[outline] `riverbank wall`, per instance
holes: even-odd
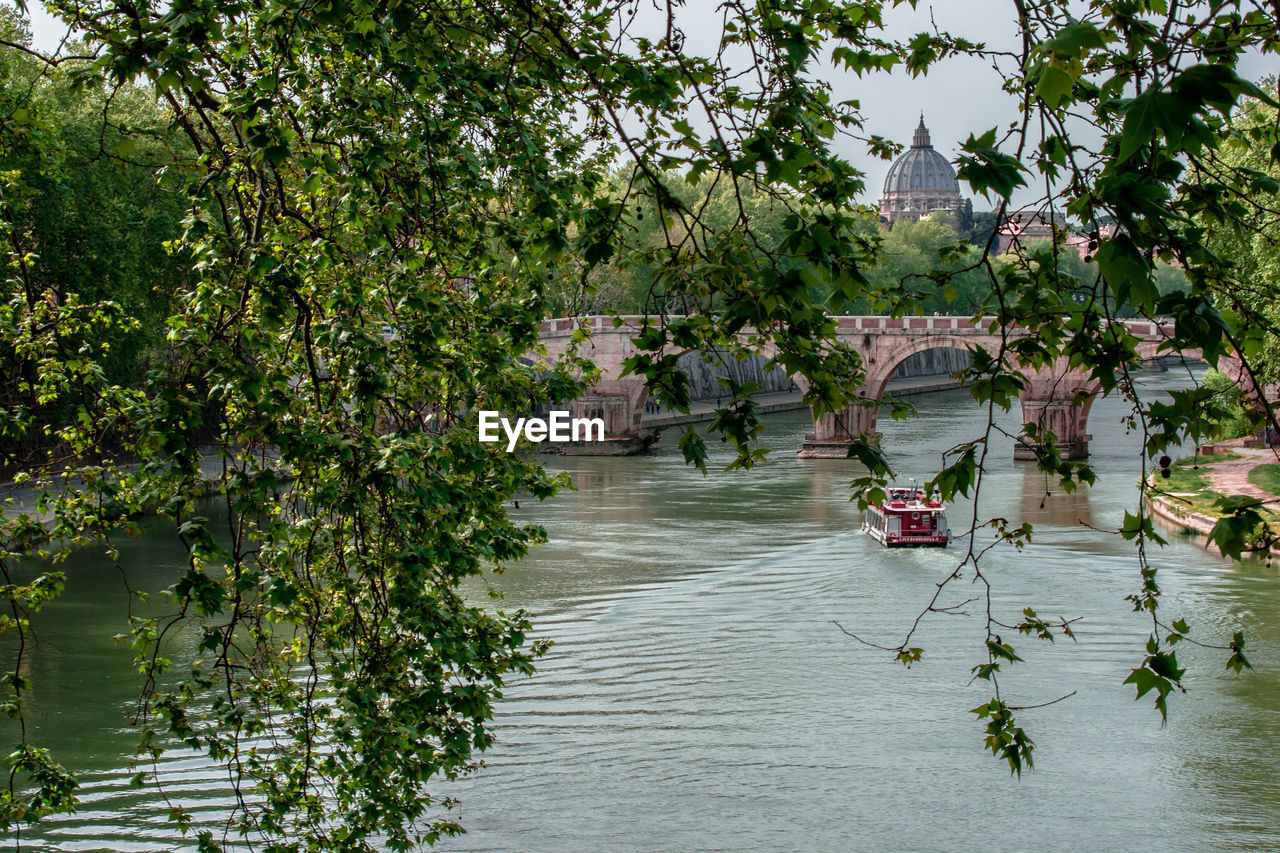
[[[1179,530],[1189,530],[1207,537],[1217,523],[1218,518],[1191,510],[1181,505],[1173,498],[1161,495],[1149,495],[1146,500],[1148,508],[1152,516]]]
[[[1218,517],[1194,510],[1179,501],[1176,494],[1147,494],[1146,505],[1153,518],[1170,528],[1205,538],[1198,544],[1222,553],[1208,542],[1208,537],[1219,520]],[[1199,452],[1205,455],[1230,451],[1247,454],[1245,460],[1230,460],[1233,465],[1246,465],[1243,469],[1246,473],[1258,464],[1266,464],[1274,461],[1274,454],[1262,454],[1252,449],[1262,442],[1255,439],[1230,439],[1201,447]],[[1233,489],[1231,482],[1225,483],[1218,482],[1213,491],[1234,496],[1242,492],[1249,496],[1267,500],[1267,494],[1251,484],[1236,482]],[[1148,480],[1149,488],[1159,488],[1154,473]],[[1271,548],[1271,555],[1280,557],[1280,543]],[[1248,455],[1257,457],[1252,464],[1247,464]],[[1247,480],[1247,473],[1236,475]],[[1215,463],[1211,463],[1204,468],[1211,468]]]

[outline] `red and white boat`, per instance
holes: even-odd
[[[879,504],[868,507],[864,514],[863,531],[886,547],[947,547],[951,537],[938,491],[927,498],[924,491],[913,484],[910,488],[888,488],[886,499]]]

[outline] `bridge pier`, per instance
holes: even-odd
[[[648,396],[648,389],[641,378],[629,377],[621,380],[601,380],[585,395],[570,402],[568,407],[574,419],[601,419],[604,423],[605,435],[603,441],[544,442],[540,447],[540,452],[568,456],[620,456],[641,453],[657,440],[659,433],[641,427],[644,404]]]
[[[1083,459],[1089,456],[1088,443],[1092,437],[1086,432],[1088,415],[1099,384],[1081,370],[1072,368],[1064,361],[1060,361],[1049,368],[1042,368],[1030,376],[1027,386],[1020,395],[1023,424],[1035,425],[1037,434],[1052,433],[1059,453],[1065,459]],[[1036,451],[1045,444],[1032,438],[1023,437],[1014,445],[1015,460],[1036,460]]]
[[[1070,401],[1054,400],[1022,400],[1023,420],[1024,424],[1036,424],[1038,432],[1052,432],[1060,455],[1065,459],[1083,459],[1088,457],[1091,436],[1085,432],[1087,407]],[[1014,460],[1037,460],[1037,449],[1043,447],[1044,443],[1034,442],[1024,437],[1014,444]]]
[[[850,405],[837,412],[826,414],[820,417],[815,415],[815,431],[806,436],[801,449],[797,454],[797,458],[847,458],[850,445],[854,438],[861,437],[875,444],[879,444],[880,434],[875,429],[878,407],[874,406]]]

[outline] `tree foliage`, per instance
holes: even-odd
[[[834,101],[820,68],[869,77],[898,67],[920,75],[957,53],[989,58],[1020,100],[1021,120],[1010,132],[975,127],[958,162],[960,179],[994,202],[998,226],[1016,190],[1043,185],[1042,207],[1098,232],[1095,275],[1080,279],[1046,246],[1000,263],[990,247],[940,246],[929,222],[899,236],[938,264],[924,278],[974,295],[1003,328],[1029,331],[975,362],[973,384],[989,407],[1012,405],[1034,371],[1063,359],[1089,373],[1101,392],[1127,395],[1149,459],[1204,427],[1196,391],[1166,404],[1142,400],[1130,378],[1138,339],[1110,321],[1123,313],[1174,318],[1170,348],[1242,357],[1255,376],[1265,328],[1249,300],[1230,300],[1231,266],[1206,246],[1204,221],[1242,222],[1265,178],[1257,168],[1216,169],[1223,149],[1246,136],[1274,147],[1274,125],[1242,131],[1227,121],[1242,97],[1275,100],[1235,72],[1245,51],[1276,49],[1275,11],[1258,3],[1093,0],[1084,7],[1047,0],[1011,4],[1024,39],[1013,55],[932,30],[893,40],[882,29],[883,1],[779,0],[725,4],[719,39],[686,36],[680,7],[599,1],[465,0],[449,3],[52,0],[58,13],[84,30],[87,58],[68,72],[86,92],[139,85],[155,93],[198,162],[183,186],[190,206],[179,245],[191,268],[166,322],[167,350],[140,387],[114,381],[103,367],[109,330],[129,325],[118,306],[60,298],[23,217],[32,182],[6,185],[5,339],[30,399],[2,412],[6,430],[30,427],[49,404],[73,413],[58,432],[63,454],[29,462],[24,473],[49,496],[46,521],[55,536],[82,539],[126,526],[149,510],[174,518],[190,559],[172,587],[172,617],[134,620],[131,636],[144,686],[139,719],[144,753],[185,743],[232,767],[238,794],[232,831],[265,838],[270,849],[405,849],[459,828],[433,810],[426,783],[466,771],[490,740],[489,717],[508,675],[530,671],[539,652],[524,614],[480,609],[460,598],[458,580],[517,558],[544,535],[507,517],[504,504],[520,490],[545,498],[559,485],[530,460],[477,442],[476,409],[518,410],[575,395],[593,376],[575,356],[539,375],[521,365],[546,313],[602,291],[605,264],[641,270],[657,316],[627,366],[670,406],[689,404],[678,352],[771,350],[778,365],[809,380],[806,399],[820,416],[856,400],[864,368],[838,339],[830,308],[865,304],[903,313],[923,307],[919,280],[874,272],[891,261],[859,206],[863,175],[837,151],[851,141],[880,156],[894,145],[865,132],[856,103]],[[1151,620],[1150,641],[1129,681],[1163,701],[1183,680],[1174,645],[1188,630],[1161,617],[1151,520],[1140,506],[1115,533],[1135,542],[1141,566],[1131,603]],[[975,709],[992,751],[1018,773],[1035,747],[999,683],[1022,658],[989,617],[973,674],[992,686],[993,700]],[[71,778],[25,736],[11,758],[2,821],[10,826],[74,804]],[[30,613],[56,594],[63,578],[52,572],[17,583],[15,560],[38,549],[45,525],[21,516],[5,523],[3,558],[11,613],[0,628],[25,638]],[[53,121],[36,100],[5,89],[4,159],[38,150]],[[954,450],[935,483],[947,497],[980,491],[992,431]],[[745,468],[759,461],[753,408],[740,388],[716,419]],[[200,512],[202,439],[217,447],[215,489],[233,517],[230,537],[216,536]],[[1040,462],[1068,488],[1095,475],[1048,444]],[[180,628],[200,636],[196,665],[177,672],[167,652]],[[851,452],[871,468],[866,495],[882,487],[889,465],[877,448],[856,440]],[[19,660],[8,672],[9,712],[20,722],[27,684]],[[1187,270],[1187,290],[1163,293],[1155,280],[1161,259]],[[1071,630],[1028,612],[1013,633],[1048,638]],[[974,516],[1003,542],[1021,546],[1028,527]],[[967,573],[989,589],[977,545],[938,590]],[[888,649],[898,660],[920,660],[912,629]],[[705,466],[704,439],[688,434],[680,443],[689,461]],[[178,809],[173,816],[216,849],[212,830]],[[115,145],[122,158],[140,144],[132,127]]]
[[[695,251],[684,220],[663,216],[655,195],[635,191],[644,178],[634,163],[613,172],[608,178],[611,200],[619,206],[617,229],[629,251],[621,253],[603,243],[567,257],[548,286],[548,298],[553,314],[562,316],[597,313],[637,314],[681,312],[680,295],[666,293],[658,273],[667,255]],[[750,180],[707,176],[691,181],[681,174],[663,174],[662,191],[685,209],[699,211],[699,227],[709,235],[728,235],[747,226],[753,235],[754,253],[758,260],[778,250],[784,231],[783,222],[791,211],[786,200],[759,190]],[[826,295],[815,290],[810,294],[820,302]]]
[[[170,131],[168,117],[148,91],[135,87],[74,87],[66,66],[54,69],[21,52],[6,51],[2,85],[11,107],[8,127],[12,142],[4,156],[6,216],[10,247],[21,266],[28,313],[41,296],[50,308],[75,305],[78,312],[103,312],[96,333],[83,329],[60,343],[62,361],[69,359],[73,340],[92,347],[106,383],[137,387],[143,382],[147,361],[164,346],[164,323],[190,266],[183,252],[167,252],[165,245],[180,235],[187,204],[175,175],[194,164],[186,140]],[[0,439],[7,457],[0,463],[8,473],[21,468],[24,451],[52,440],[42,429],[47,423],[64,424],[73,418],[67,407],[32,398],[25,353],[6,347],[0,385],[0,405],[15,413],[24,408],[43,412]],[[0,18],[0,31],[20,45],[28,39],[22,22],[10,12]],[[24,309],[10,304],[9,323],[18,326]],[[22,335],[13,327],[6,341]]]
[[[883,235],[876,261],[868,273],[874,290],[895,295],[893,301],[866,307],[888,313],[957,314],[967,316],[979,314],[991,290],[990,278],[979,262],[983,252],[968,245],[956,233],[953,219],[936,215],[916,221],[899,221]],[[863,313],[854,309],[843,313]],[[862,306],[850,305],[850,310]]]
[[[1230,134],[1213,156],[1200,165],[1196,176],[1203,176],[1206,191],[1212,191],[1215,182],[1233,180],[1248,190],[1233,202],[1235,216],[1222,216],[1211,210],[1200,217],[1199,223],[1205,230],[1205,246],[1224,262],[1213,290],[1223,304],[1260,319],[1265,325],[1263,353],[1258,365],[1261,378],[1270,383],[1280,381],[1280,314],[1275,295],[1280,284],[1280,152],[1276,148],[1277,109],[1262,98],[1245,98],[1229,120]],[[1274,76],[1261,82],[1264,89],[1276,92],[1278,83]]]
[[[1253,435],[1258,431],[1256,422],[1260,417],[1260,412],[1251,405],[1237,384],[1229,377],[1220,371],[1210,369],[1202,380],[1201,387],[1216,394],[1218,398],[1216,401],[1223,409],[1220,417],[1216,418],[1216,429],[1211,437],[1215,439],[1239,438]]]
[[[982,253],[965,245],[965,232],[959,232],[954,217],[938,214],[916,221],[881,223],[877,209],[865,207],[856,210],[852,231],[872,249],[863,259],[869,288],[855,300],[834,292],[829,284],[813,282],[806,287],[808,298],[834,314],[940,313],[966,315],[979,313],[992,286],[987,273],[972,262]],[[587,256],[571,257],[548,289],[554,313],[561,316],[597,313],[639,314],[684,312],[680,295],[665,293],[658,278],[663,253],[677,251],[689,240],[682,219],[663,219],[652,197],[633,194],[639,171],[633,165],[612,175],[613,196],[622,204],[618,226],[626,234],[629,251],[593,265]],[[729,234],[737,228],[750,228],[755,261],[786,264],[780,252],[786,219],[797,205],[793,198],[772,196],[750,180],[703,177],[693,183],[678,175],[665,175],[664,190],[687,210],[698,210],[701,225],[712,235]],[[1089,277],[1076,252],[1064,252],[1060,258],[1064,269],[1082,279]],[[876,300],[875,293],[891,297]]]

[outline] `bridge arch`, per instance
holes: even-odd
[[[1280,388],[1273,385],[1259,386],[1238,354],[1226,353],[1219,356],[1216,363],[1211,362],[1200,349],[1192,349],[1177,351],[1162,349],[1163,341],[1142,341],[1137,348],[1138,356],[1143,360],[1160,356],[1179,356],[1204,361],[1228,377],[1250,397],[1256,400],[1274,401],[1280,398]]]
[[[1139,359],[1144,361],[1158,357],[1169,356],[1178,356],[1207,361],[1200,349],[1192,349],[1177,351],[1167,349],[1167,341],[1161,340],[1145,340],[1138,343],[1136,350]],[[1219,363],[1225,361],[1233,365],[1239,365],[1240,361],[1236,356],[1225,354],[1219,357]],[[1225,369],[1223,373],[1233,373]]]
[[[814,418],[814,432],[807,436],[799,455],[808,458],[831,458],[847,456],[848,443],[857,436],[878,440],[877,426],[879,410],[878,400],[884,396],[887,386],[901,366],[915,355],[933,350],[945,349],[966,350],[975,347],[989,350],[999,346],[1000,337],[969,325],[967,329],[953,325],[948,329],[929,329],[919,333],[905,325],[892,330],[851,329],[841,337],[859,353],[867,370],[865,386],[860,394],[861,402],[853,402],[839,411]],[[931,321],[936,318],[915,318],[919,320]]]
[[[891,336],[897,346],[873,348],[864,358],[868,368],[867,373],[866,396],[871,399],[880,399],[898,369],[911,357],[931,350],[950,349],[968,351],[975,346],[988,351],[997,346],[999,339],[992,336],[967,336],[942,334],[923,336]]]
[[[1080,370],[1058,365],[1054,369],[1040,372],[1033,377],[1029,387],[1021,396],[1024,423],[1034,423],[1053,432],[1063,455],[1069,459],[1087,456],[1090,437],[1087,432],[1087,422],[1093,404],[1100,395],[1101,382]],[[1159,335],[1140,341],[1135,348],[1136,360],[1143,361],[1160,356],[1172,355],[1208,361],[1200,349],[1172,350],[1168,348],[1166,335]],[[1264,392],[1256,387],[1242,360],[1236,354],[1222,354],[1214,365],[1251,396],[1261,396]],[[1015,458],[1035,458],[1034,448],[1028,444],[1015,445]],[[1157,328],[1156,333],[1165,331]]]

